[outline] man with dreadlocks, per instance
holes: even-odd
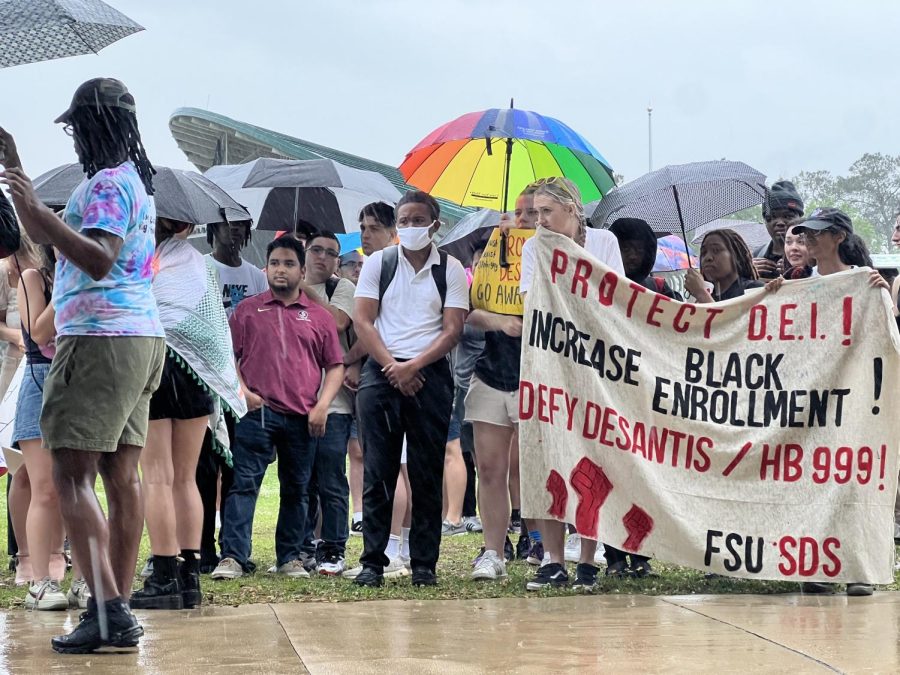
[[[19,162],[8,163],[2,179],[10,188],[21,223],[36,242],[54,245],[60,252],[52,298],[58,339],[56,356],[45,381],[41,430],[44,443],[51,451],[61,511],[74,556],[81,564],[93,597],[74,632],[51,639],[52,648],[59,653],[89,653],[101,647],[135,647],[144,632],[128,605],[144,517],[137,465],[147,435],[150,397],[159,385],[165,351],[164,332],[151,288],[155,222],[152,179],[154,171],[145,153],[138,129],[134,98],[120,81],[106,78],[87,81],[78,88],[68,109],[57,120],[74,139],[75,149],[87,177],[71,196],[61,219],[41,204]],[[97,474],[102,475],[108,502],[108,523],[93,490]],[[16,156],[13,138],[0,129],[0,142],[8,155]]]
[[[229,317],[244,298],[266,292],[268,288],[265,273],[241,257],[241,250],[249,243],[251,236],[251,220],[230,223],[225,222],[209,226],[207,230],[207,241],[213,251],[209,256],[218,274],[222,290],[223,303]]]

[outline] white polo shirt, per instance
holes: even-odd
[[[439,264],[440,258],[437,248],[432,244],[431,252],[423,268],[417,274],[401,249],[395,275],[385,292],[375,326],[390,354],[397,359],[412,359],[424,352],[438,337],[442,331],[443,319],[440,296],[432,274],[431,267]],[[448,256],[446,274],[447,289],[444,307],[469,310],[469,293],[466,275],[461,263],[452,256]],[[365,260],[354,297],[378,300],[383,252],[376,252]]]

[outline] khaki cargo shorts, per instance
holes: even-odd
[[[119,445],[145,446],[147,434],[150,398],[159,385],[165,357],[165,339],[156,337],[106,336],[67,336],[59,339],[56,353],[44,385],[41,430],[45,446],[52,450],[63,448],[102,452],[115,452]]]

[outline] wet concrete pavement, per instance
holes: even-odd
[[[147,633],[138,651],[61,657],[49,649],[49,637],[73,626],[77,613],[0,612],[0,672],[18,673],[306,673],[403,673],[606,672],[610,671],[719,673],[736,672],[900,672],[900,593],[881,592],[870,598],[782,596],[610,596],[454,601],[390,601],[329,604],[311,603],[208,608],[189,612],[138,612]]]

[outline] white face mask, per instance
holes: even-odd
[[[412,251],[419,251],[431,245],[433,236],[431,230],[435,222],[425,227],[413,227],[397,228],[398,236],[401,246],[406,249]]]

